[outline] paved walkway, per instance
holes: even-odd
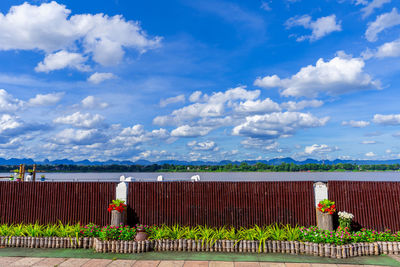
[[[17,257],[0,257],[0,267],[23,267],[27,266],[34,267],[81,267],[126,267],[130,266],[139,267],[359,267],[360,265],[329,264],[313,263],[315,264],[305,263],[282,263],[260,262],[238,262],[216,261],[169,261],[161,260],[163,261],[137,260],[122,260],[100,259],[78,258],[51,258]],[[362,265],[364,266],[376,266],[374,265]]]

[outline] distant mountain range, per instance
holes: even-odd
[[[309,163],[324,164],[329,164],[348,163],[362,165],[387,164],[400,164],[400,159],[388,160],[344,160],[336,159],[332,161],[326,160],[307,159],[303,161],[297,161],[289,157],[285,158],[276,158],[269,160],[253,160],[233,161],[225,160],[217,162],[205,161],[189,161],[167,160],[153,162],[145,160],[139,160],[134,162],[130,161],[117,161],[113,160],[103,161],[92,161],[88,160],[76,161],[66,159],[62,159],[50,161],[49,160],[39,161],[35,161],[32,159],[26,158],[20,159],[14,158],[8,159],[0,158],[0,165],[13,165],[26,164],[30,165],[33,164],[56,165],[60,164],[73,165],[114,165],[112,164],[121,165],[149,165],[156,164],[161,165],[165,164],[184,165],[214,165],[239,164],[244,162],[250,165],[256,164],[258,162],[270,165],[279,165],[283,163],[292,163],[300,165]]]

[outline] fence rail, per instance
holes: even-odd
[[[328,184],[328,190],[329,198],[336,202],[337,209],[340,211],[345,211],[353,213],[355,216],[354,221],[362,227],[364,227],[379,230],[385,230],[386,228],[394,230],[400,230],[400,182],[364,182],[342,181],[330,181]]]
[[[314,225],[316,221],[314,202],[313,182],[181,182],[135,182],[129,184],[128,204],[132,209],[128,214],[129,223],[156,224],[166,224],[171,225],[177,223],[184,225],[203,225],[214,226],[231,225],[236,227],[245,226],[271,224],[275,222],[296,225]]]
[[[0,182],[0,223],[33,223],[37,221],[44,224],[57,222],[59,219],[64,223],[70,222],[73,223],[80,222],[86,224],[91,222],[102,225],[109,224],[109,215],[107,211],[107,207],[111,200],[115,198],[115,191],[116,183],[94,182],[45,182],[41,183],[27,182]]]

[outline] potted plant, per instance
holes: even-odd
[[[42,181],[45,181],[45,176],[46,175],[42,174],[40,180],[40,181],[44,182]]]
[[[345,211],[338,213],[339,227],[342,229],[347,229],[349,232],[351,229],[351,223],[354,217],[354,215]]]
[[[112,200],[112,201],[109,205],[108,210],[111,214],[111,225],[115,226],[119,226],[121,224],[126,224],[126,212],[127,206],[125,203],[125,201],[118,199],[114,200]]]
[[[136,227],[136,232],[135,241],[142,241],[147,240],[149,236],[146,230],[148,227],[147,225],[137,224]]]
[[[335,202],[331,201],[327,199],[323,199],[325,200],[320,201],[317,208],[317,224],[319,229],[332,231],[333,229],[333,216],[332,216],[336,211],[336,209]]]

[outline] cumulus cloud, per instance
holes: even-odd
[[[324,126],[330,117],[318,118],[308,113],[290,112],[276,112],[271,114],[248,116],[245,122],[233,128],[232,133],[234,135],[241,135],[255,138],[274,139],[282,137],[286,137],[294,134],[298,130],[302,128],[308,128]]]
[[[317,145],[319,144],[314,144],[310,146],[306,146],[304,152],[307,154],[324,154],[332,152],[339,150],[340,149],[336,146],[329,146],[325,144]]]
[[[378,58],[396,57],[400,57],[400,38],[396,40],[391,42],[387,42],[380,46],[376,49],[375,50],[367,49],[362,53],[362,55],[365,59],[369,59],[373,57]]]
[[[211,130],[211,128],[210,127],[192,126],[187,125],[183,125],[171,131],[171,136],[176,137],[195,137],[204,136],[208,134]]]
[[[110,73],[103,73],[95,72],[95,73],[91,75],[88,79],[88,81],[94,84],[98,84],[106,80],[113,79],[117,77],[114,74]]]
[[[357,121],[351,120],[349,121],[344,121],[343,120],[342,125],[346,126],[350,126],[356,128],[362,128],[366,127],[371,123],[367,121]]]
[[[110,17],[103,14],[79,14],[70,16],[71,11],[64,6],[53,1],[49,3],[42,3],[40,6],[27,3],[12,7],[7,14],[0,13],[0,50],[38,50],[43,51],[48,54],[52,54],[56,51],[70,49],[74,50],[79,49],[85,54],[91,56],[92,60],[102,65],[110,65],[119,63],[123,58],[125,48],[131,48],[135,49],[141,53],[158,46],[161,38],[157,37],[153,38],[149,38],[146,33],[142,30],[138,22],[130,21],[126,21],[121,15],[117,15]],[[37,66],[39,71],[49,71],[57,67],[75,65],[76,61],[82,63],[80,56],[75,55],[75,63],[66,64],[67,59],[60,60],[60,53],[56,58],[46,60]]]
[[[6,144],[12,139],[16,138],[21,135],[26,135],[36,131],[45,130],[49,126],[38,123],[33,124],[23,121],[20,117],[13,115],[8,114],[4,114],[0,116],[0,143]]]
[[[314,108],[316,108],[322,106],[324,102],[319,100],[304,100],[298,102],[292,101],[286,102],[281,104],[281,107],[289,111],[299,111],[309,107]]]
[[[98,99],[93,96],[88,96],[82,100],[81,103],[82,107],[88,109],[104,109],[108,107],[109,105],[108,103],[104,102],[102,102]]]
[[[29,99],[28,103],[29,103],[30,106],[45,106],[54,105],[58,103],[61,99],[63,97],[64,93],[51,93],[49,94],[38,94],[33,98]]]
[[[395,7],[394,9],[393,7],[392,11],[378,16],[374,22],[368,24],[368,27],[365,33],[365,36],[368,41],[373,42],[377,41],[377,35],[381,32],[387,29],[391,28],[395,26],[400,25],[400,15]]]
[[[236,104],[234,110],[239,113],[251,114],[252,113],[269,113],[281,110],[278,104],[270,99],[271,98],[267,98],[263,100],[248,100],[244,102],[240,102],[239,104]]]
[[[210,141],[198,142],[194,140],[195,141],[188,142],[187,144],[191,149],[201,151],[216,151],[219,149],[214,141]]]
[[[381,8],[383,5],[391,2],[391,0],[373,0],[369,3],[363,8],[361,10],[363,13],[363,18],[365,18],[373,13],[375,9]]]
[[[365,64],[362,58],[353,58],[339,51],[338,55],[329,61],[325,62],[322,58],[318,60],[315,66],[311,65],[301,68],[299,72],[289,78],[281,79],[277,75],[257,78],[254,83],[254,85],[266,88],[271,87],[278,87],[282,88],[281,95],[288,97],[289,96],[299,97],[303,96],[308,97],[316,97],[322,93],[333,95],[338,95],[350,92],[373,89],[380,89],[380,81],[371,79],[371,76],[363,71]],[[276,76],[273,83],[271,83],[271,77]]]
[[[301,36],[297,38],[297,41],[302,41],[308,39],[311,41],[315,41],[320,39],[325,36],[333,32],[342,30],[340,21],[338,22],[336,21],[336,17],[333,13],[332,15],[324,17],[319,18],[313,22],[311,17],[308,15],[297,17],[293,17],[287,20],[285,24],[287,28],[291,28],[297,26],[301,26],[307,29],[311,29],[312,31],[311,35],[307,36]]]
[[[184,103],[185,101],[185,96],[183,94],[165,99],[160,100],[160,107],[166,107],[168,105],[176,103]]]
[[[377,124],[386,125],[400,125],[400,114],[391,114],[385,115],[379,114],[375,114],[373,118],[373,122]]]
[[[151,132],[145,130],[143,125],[137,124],[130,127],[124,128],[109,141],[114,146],[120,146],[124,147],[135,146],[139,145],[145,142],[151,141],[155,139],[160,140],[169,138],[170,136],[167,130],[161,128],[161,129],[152,130]]]
[[[20,109],[24,106],[24,102],[20,100],[15,98],[5,90],[4,89],[0,89],[0,112],[6,112],[4,113],[10,112],[14,112]]]
[[[36,66],[35,69],[36,72],[45,72],[47,73],[54,70],[58,70],[66,68],[70,68],[75,69],[81,71],[90,71],[90,67],[84,64],[88,58],[83,57],[81,54],[77,53],[68,52],[64,50],[62,50],[56,53],[46,55],[45,59]]]
[[[158,116],[154,118],[153,123],[159,125],[181,125],[190,122],[197,118],[215,118],[223,115],[227,107],[231,107],[234,105],[234,101],[243,100],[253,100],[259,97],[261,91],[257,90],[252,91],[246,90],[244,86],[233,88],[223,92],[218,92],[214,93],[210,96],[206,95],[201,96],[201,94],[196,93],[196,100],[201,101],[173,111],[170,115],[162,116]],[[195,99],[191,97],[190,101]]]
[[[72,114],[67,116],[61,117],[59,117],[53,120],[54,123],[70,125],[78,127],[87,128],[94,128],[103,125],[104,117],[98,114],[93,115],[89,113],[86,113],[76,112]]]
[[[373,152],[368,152],[364,155],[368,157],[373,157],[378,156]]]
[[[55,135],[55,137],[51,139],[54,143],[64,145],[88,145],[96,143],[102,143],[106,141],[105,137],[99,130],[95,129],[75,129],[69,128],[63,130]]]

